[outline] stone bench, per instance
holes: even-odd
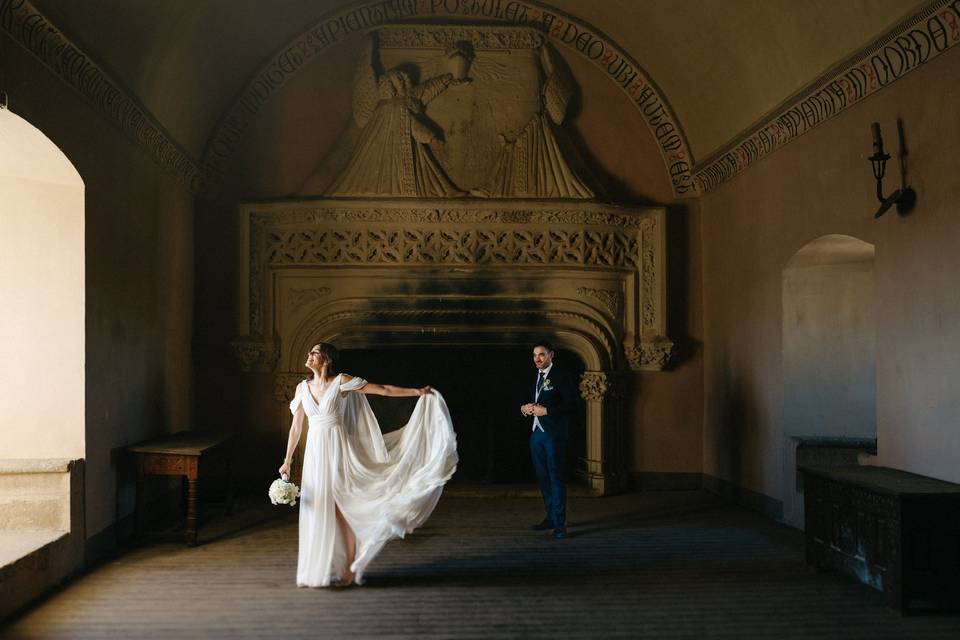
[[[78,570],[82,565],[85,533],[83,523],[83,461],[64,459],[0,459],[0,621],[6,618]]]

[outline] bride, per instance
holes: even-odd
[[[390,538],[402,537],[424,523],[433,511],[446,481],[453,475],[457,463],[456,440],[447,406],[439,393],[427,386],[419,389],[376,384],[342,373],[336,374],[337,351],[331,344],[320,343],[310,349],[305,363],[314,375],[299,384],[290,406],[293,417],[284,461],[278,472],[289,475],[292,457],[300,440],[304,417],[308,420],[309,428],[304,452],[299,523],[297,586],[317,587],[362,584],[364,569]],[[384,436],[363,393],[387,396],[420,396],[407,425]]]

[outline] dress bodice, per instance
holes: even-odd
[[[344,393],[362,388],[367,383],[363,378],[355,377],[344,384],[343,379],[343,374],[339,374],[324,387],[319,398],[314,398],[308,386],[308,380],[301,381],[297,387],[294,399],[290,403],[291,413],[295,413],[298,407],[302,407],[311,427],[326,426],[332,426],[337,423],[344,410]]]

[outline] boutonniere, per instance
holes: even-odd
[[[551,381],[549,378],[546,378],[543,383],[541,390],[544,391],[548,391],[553,389]]]

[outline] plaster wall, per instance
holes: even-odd
[[[0,353],[0,458],[82,458],[84,454],[84,246],[83,185],[42,182],[15,177],[0,176],[0,193],[4,194],[0,238],[0,297],[3,301],[4,313],[0,314],[0,334],[4,337]]]
[[[39,129],[65,153],[85,183],[85,267],[65,277],[83,277],[86,291],[84,342],[85,355],[86,527],[88,538],[99,533],[132,510],[132,479],[120,468],[121,484],[117,487],[120,448],[155,435],[191,425],[191,352],[193,281],[192,198],[179,181],[161,171],[148,155],[18,46],[0,34],[0,68],[12,110]],[[20,370],[26,385],[47,388],[38,410],[52,416],[58,399],[48,382],[63,374],[53,365],[35,378]],[[55,330],[44,338],[59,345],[76,339]],[[50,247],[38,242],[36,251],[51,260]]]
[[[874,438],[876,434],[875,417],[876,409],[875,379],[876,321],[874,296],[873,261],[788,268],[783,273],[783,343],[784,431],[786,435],[843,438]]]
[[[264,106],[240,146],[225,192],[218,202],[198,201],[197,242],[197,288],[206,294],[197,297],[198,361],[197,398],[219,397],[230,389],[243,389],[246,400],[225,410],[242,431],[241,451],[278,452],[266,458],[251,455],[247,468],[273,470],[276,456],[281,454],[290,415],[272,399],[270,374],[239,374],[227,348],[236,328],[236,208],[239,201],[321,193],[348,157],[356,132],[351,117],[351,92],[353,73],[362,40],[345,43],[309,65]],[[569,113],[573,142],[584,154],[589,170],[608,187],[608,201],[668,205],[669,265],[667,274],[670,304],[668,311],[669,336],[681,339],[685,355],[673,371],[636,374],[631,412],[631,471],[700,472],[702,373],[700,354],[699,214],[695,201],[676,202],[657,147],[637,109],[619,88],[582,58],[560,50],[579,87],[579,96]],[[518,353],[518,366],[529,366],[528,353]],[[205,415],[209,407],[198,406],[198,412]]]
[[[955,463],[960,449],[960,399],[955,391],[960,359],[960,290],[955,283],[960,267],[960,221],[957,208],[960,192],[952,151],[960,142],[960,92],[955,81],[960,71],[960,50],[951,51],[808,133],[701,200],[704,291],[704,472],[781,500],[780,449],[783,429],[784,379],[781,337],[781,271],[793,254],[811,240],[826,234],[847,234],[875,245],[876,361],[878,463],[955,482],[960,480],[960,467]],[[870,122],[880,121],[890,153],[897,152],[896,118],[902,117],[909,156],[908,181],[918,192],[918,203],[910,217],[900,218],[894,211],[875,221],[875,184],[866,158],[871,152]],[[887,192],[899,185],[896,160],[888,164]]]

